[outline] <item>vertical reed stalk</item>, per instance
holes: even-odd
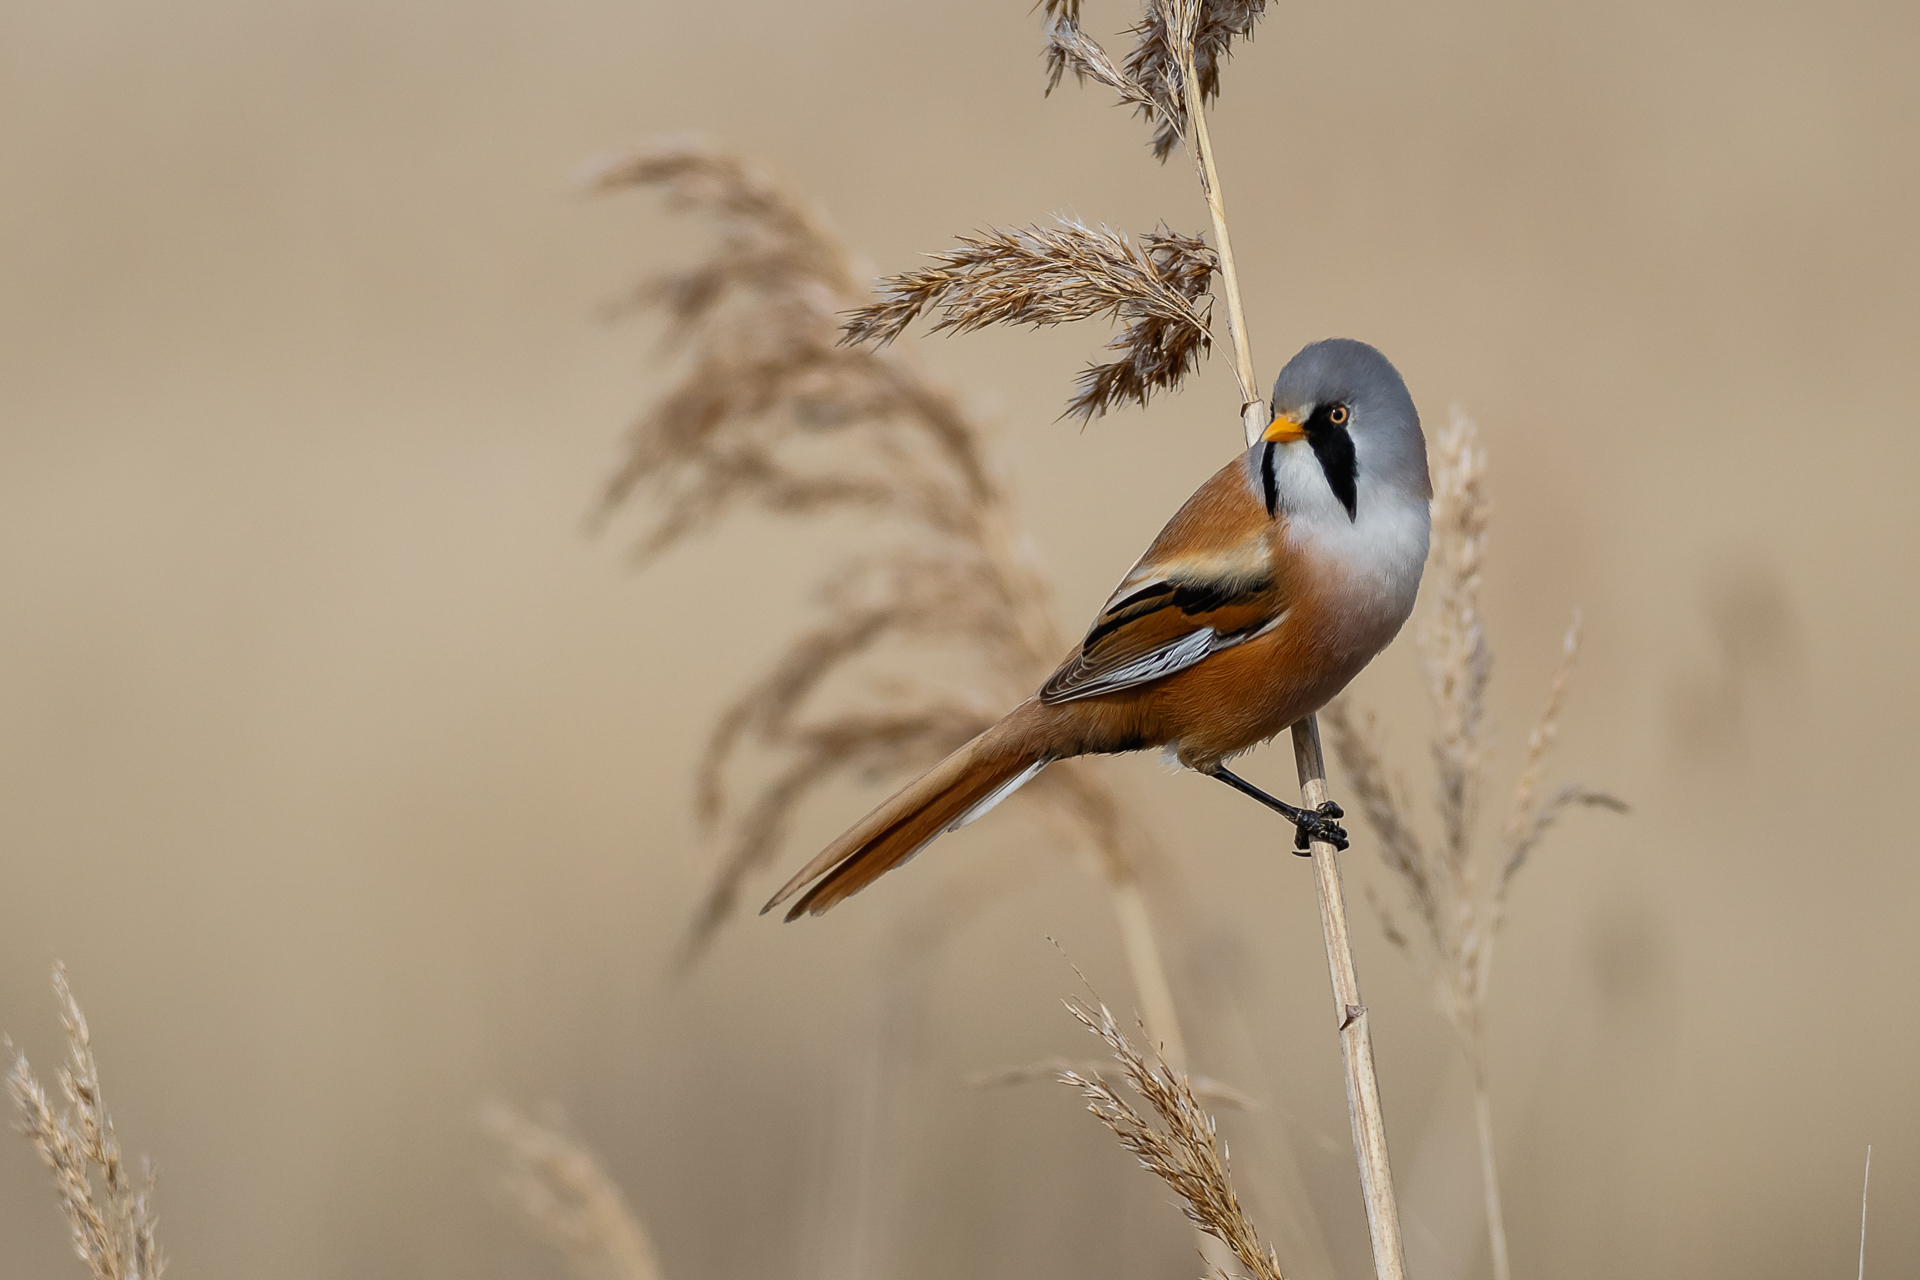
[[[1366,1010],[1360,996],[1336,851],[1330,843],[1315,840],[1310,847],[1333,986],[1351,1121],[1378,1280],[1405,1280],[1406,1269]],[[1327,800],[1329,792],[1316,718],[1310,715],[1293,726],[1292,735],[1304,806],[1314,809]]]
[[[1474,1078],[1476,1125],[1480,1154],[1485,1208],[1489,1231],[1493,1280],[1510,1280],[1510,1268],[1495,1158],[1490,1089],[1484,1057],[1477,1057],[1473,1064]]]
[[[1865,1171],[1863,1176],[1862,1217],[1858,1271],[1858,1280],[1864,1280],[1864,1257],[1866,1238],[1867,1216],[1867,1200],[1870,1183],[1871,1157],[1871,1145],[1868,1144]]]
[[[1360,997],[1336,852],[1330,843],[1314,840],[1311,849],[1342,1050],[1351,1123],[1378,1280],[1405,1280],[1404,1254],[1365,1006]],[[1269,422],[1269,410],[1257,390],[1237,273],[1195,65],[1190,24],[1197,18],[1198,4],[1181,4],[1179,38],[1184,101],[1200,179],[1214,225],[1243,404],[1242,419],[1249,447]],[[1304,805],[1314,809],[1330,798],[1316,719],[1310,715],[1293,726],[1292,735]]]
[[[1137,874],[1109,868],[1106,873],[1112,905],[1140,1007],[1140,1019],[1149,1040],[1157,1049],[1160,1060],[1174,1071],[1185,1075],[1192,1072],[1173,994]],[[1205,1228],[1196,1224],[1197,1246],[1211,1273],[1232,1278],[1236,1272],[1233,1250]]]
[[[1136,877],[1107,872],[1112,906],[1140,1005],[1141,1018],[1162,1059],[1178,1071],[1190,1071],[1182,1029],[1178,1019],[1175,1000],[1148,911],[1145,896]]]
[[[1257,384],[1234,255],[1195,62],[1192,23],[1198,19],[1198,4],[1182,5],[1176,47],[1182,50],[1181,72],[1185,112],[1193,139],[1196,168],[1215,232],[1235,360],[1235,371],[1242,395],[1242,418],[1248,446],[1252,445],[1269,424],[1269,412]],[[1169,26],[1177,25],[1169,14]]]

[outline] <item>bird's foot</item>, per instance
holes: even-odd
[[[1299,810],[1300,817],[1296,819],[1295,851],[1298,856],[1311,856],[1310,841],[1322,841],[1330,844],[1337,850],[1344,851],[1350,846],[1347,834],[1337,821],[1344,816],[1344,810],[1336,803],[1330,800],[1320,804],[1315,811]]]
[[[1310,841],[1323,841],[1342,851],[1348,848],[1348,836],[1336,821],[1345,815],[1339,804],[1328,801],[1311,810],[1289,804],[1266,793],[1220,765],[1215,765],[1208,774],[1268,806],[1296,826],[1295,851],[1301,856],[1310,856]]]

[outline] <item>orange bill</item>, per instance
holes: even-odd
[[[1283,415],[1277,415],[1261,437],[1264,441],[1283,443],[1297,441],[1305,438],[1306,432],[1302,425]]]

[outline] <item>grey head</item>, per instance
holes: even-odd
[[[1286,504],[1285,479],[1300,479],[1304,470],[1317,472],[1350,521],[1358,522],[1368,506],[1418,503],[1423,510],[1432,493],[1424,441],[1415,405],[1398,371],[1376,348],[1358,341],[1338,338],[1311,343],[1290,360],[1276,379],[1272,400],[1274,421],[1253,451],[1261,470],[1283,482],[1267,484],[1268,507]],[[1309,448],[1319,467],[1276,466],[1275,454],[1299,454]]]

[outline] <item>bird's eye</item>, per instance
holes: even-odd
[[[1328,417],[1329,422],[1335,426],[1345,426],[1349,420],[1350,415],[1348,407],[1343,404],[1334,406],[1330,411]]]

